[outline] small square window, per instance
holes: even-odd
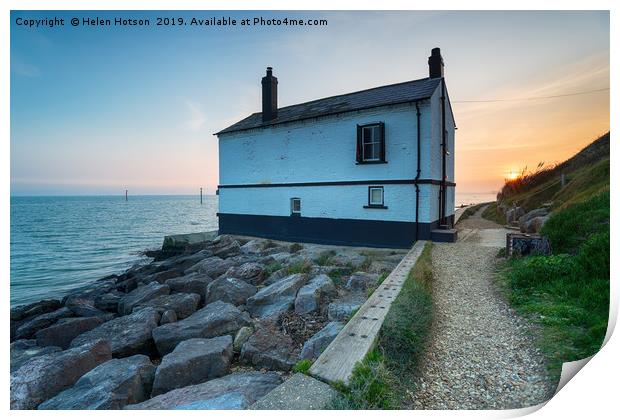
[[[369,199],[368,205],[371,206],[383,206],[384,204],[384,191],[383,187],[378,186],[380,187],[369,187],[369,195],[368,199]]]
[[[301,199],[299,198],[291,198],[291,214],[300,214],[301,212]]]

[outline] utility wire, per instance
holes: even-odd
[[[545,99],[549,99],[563,97],[574,96],[588,94],[606,91],[610,91],[610,88],[604,88],[600,89],[578,92],[547,96],[520,98],[499,99],[479,100],[469,100],[451,101],[454,103],[481,103],[504,102],[523,101],[527,101]]]

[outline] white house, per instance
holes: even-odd
[[[429,77],[326,98],[281,108],[277,107],[277,80],[269,66],[262,80],[262,112],[255,113],[216,134],[219,140],[219,233],[239,234],[291,241],[362,246],[406,248],[418,239],[441,241],[456,241],[456,231],[452,228],[454,217],[454,161],[455,123],[443,75],[444,67],[439,48],[434,48],[428,60]]]

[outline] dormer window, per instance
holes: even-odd
[[[357,147],[356,160],[358,164],[367,163],[386,163],[385,156],[385,127],[384,123],[380,122],[378,123],[372,123],[357,126]]]

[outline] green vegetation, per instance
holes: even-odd
[[[312,265],[310,261],[304,260],[303,260],[290,265],[287,269],[288,274],[293,274],[302,273],[306,274],[310,272],[312,269]]]
[[[466,209],[463,213],[459,219],[459,221],[461,221],[465,220],[475,214],[482,207],[486,205],[491,204],[487,202],[488,203],[482,203],[471,206]]]
[[[508,260],[501,274],[502,285],[511,304],[542,327],[538,345],[548,358],[550,373],[558,380],[563,362],[581,359],[592,355],[600,349],[606,332],[609,306],[610,252],[609,210],[609,192],[603,192],[580,203],[565,207],[553,213],[541,232],[549,238],[554,255],[546,256],[533,256]],[[565,204],[574,198],[569,197]]]
[[[295,253],[303,249],[303,245],[302,245],[298,243],[294,243],[290,245],[289,250],[290,253]]]
[[[331,409],[395,409],[402,408],[408,395],[413,386],[413,381],[421,355],[423,354],[432,318],[432,298],[431,294],[432,270],[430,252],[432,243],[428,243],[404,284],[400,293],[393,303],[385,319],[378,338],[377,347],[367,355],[363,362],[359,363],[354,370],[349,386],[340,385],[336,387],[341,393],[332,403]]]
[[[497,206],[496,202],[489,205],[482,213],[482,217],[488,220],[492,221],[501,225],[505,225],[506,221],[504,214],[500,212]]]
[[[266,266],[264,272],[264,278],[266,279],[270,277],[273,273],[283,268],[283,265],[279,262],[275,262]]]
[[[320,266],[325,266],[329,265],[330,262],[332,257],[336,255],[336,252],[333,250],[328,250],[320,253],[318,257],[315,259],[315,263]]]
[[[297,362],[293,367],[293,372],[306,374],[309,370],[312,365],[312,361],[307,359],[302,359]]]

